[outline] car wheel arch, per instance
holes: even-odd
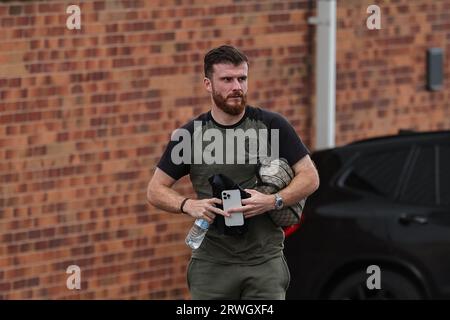
[[[399,274],[406,277],[409,280],[420,290],[426,300],[433,295],[431,293],[431,288],[427,285],[427,281],[423,273],[413,265],[407,262],[389,259],[375,259],[371,258],[369,261],[364,259],[355,261],[355,260],[344,263],[337,267],[327,278],[326,276],[318,291],[320,299],[326,299],[330,291],[343,279],[362,270],[366,271],[367,267],[371,265],[379,265],[381,270],[381,275],[384,270],[388,270]],[[369,277],[370,273],[366,276]]]

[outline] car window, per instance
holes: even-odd
[[[450,206],[450,146],[441,146],[439,149],[439,174],[440,190],[440,194],[439,201],[441,205]]]
[[[375,152],[359,156],[354,162],[351,171],[344,182],[344,186],[361,191],[364,191],[394,199],[396,190],[407,159],[409,154],[409,148],[387,151],[383,152]]]
[[[436,159],[437,147],[433,146],[424,146],[419,148],[414,156],[412,166],[408,173],[408,176],[401,190],[400,199],[401,202],[420,205],[428,205],[435,206],[437,201],[436,188]]]

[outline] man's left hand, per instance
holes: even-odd
[[[231,209],[227,211],[228,213],[243,212],[244,218],[249,218],[266,212],[275,209],[275,195],[270,195],[264,194],[253,189],[245,189],[245,191],[251,194],[251,198],[242,199],[241,202],[243,206],[241,207]]]

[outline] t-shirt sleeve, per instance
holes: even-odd
[[[183,156],[183,148],[179,148],[175,150],[173,155],[176,159],[172,158],[172,152],[175,146],[184,141],[184,145],[190,148],[192,135],[194,128],[193,123],[195,122],[191,121],[186,124],[172,133],[170,140],[162,156],[157,165],[157,167],[163,171],[168,175],[174,179],[177,180],[190,173],[190,161],[180,161],[180,159],[184,159]],[[185,142],[184,139],[189,139]]]
[[[190,165],[185,163],[175,164],[172,158],[172,151],[174,147],[179,141],[170,141],[167,146],[164,152],[157,165],[157,167],[163,171],[168,175],[174,179],[177,180],[188,174],[190,171]]]
[[[292,166],[305,156],[310,154],[310,152],[304,144],[290,123],[282,116],[276,113],[270,124],[271,129],[279,129],[279,158],[285,158],[288,162],[291,167]],[[271,143],[275,143],[272,140]]]

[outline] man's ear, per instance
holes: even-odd
[[[212,93],[212,84],[210,79],[206,77],[204,77],[204,83],[206,90],[210,93]]]

